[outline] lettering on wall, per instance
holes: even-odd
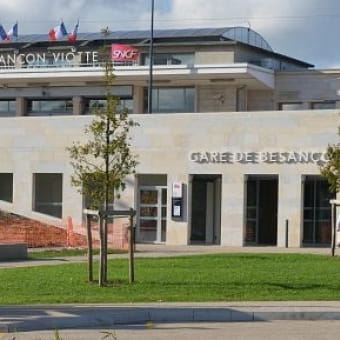
[[[237,163],[246,164],[310,164],[323,165],[327,160],[327,156],[326,152],[303,151],[281,152],[227,152],[192,152],[189,156],[190,161],[201,164],[233,164]]]
[[[22,67],[26,65],[41,65],[48,64],[52,62],[52,64],[65,63],[72,63],[78,60],[84,60],[84,63],[89,64],[98,62],[98,51],[81,51],[75,52],[69,51],[71,52],[63,52],[41,53],[31,53],[23,54],[25,53],[14,54],[0,54],[0,67],[8,67],[18,65],[16,66]]]

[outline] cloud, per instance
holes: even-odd
[[[250,26],[264,37],[276,51],[285,54],[323,66],[339,64],[340,56],[340,44],[336,44],[338,37],[340,15],[336,16],[340,11],[340,1],[336,0],[227,0],[155,0],[155,28],[164,28],[230,26],[237,25]],[[71,30],[76,20],[80,18],[80,32],[95,32],[107,26],[112,30],[137,29],[148,29],[150,17],[150,0],[58,0],[54,1],[38,0],[0,0],[0,16],[7,19],[1,23],[9,28],[17,19],[19,23],[19,33],[44,33],[54,26],[63,18],[68,29]]]

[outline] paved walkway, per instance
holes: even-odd
[[[182,246],[160,245],[137,244],[135,256],[139,258],[165,257],[182,256],[187,256],[208,254],[229,253],[289,253],[312,254],[317,254],[330,255],[332,249],[328,248],[289,248],[267,247],[231,247],[212,245],[198,245]],[[54,258],[21,260],[19,261],[0,261],[0,268],[20,267],[24,267],[46,265],[56,265],[60,264],[86,262],[88,257],[84,256],[60,257],[58,256]],[[111,259],[120,258],[127,258],[128,254],[111,254],[107,257]],[[30,251],[37,252],[48,249],[30,249]],[[340,247],[336,251],[336,255],[340,255]],[[95,261],[99,256],[94,256]]]
[[[0,307],[0,333],[23,331],[58,329],[112,327],[116,325],[174,322],[218,322],[292,320],[340,320],[340,302],[252,302],[232,303],[221,302],[217,303],[163,303],[104,305],[100,304],[86,305],[76,305],[14,306]]]
[[[246,322],[221,323],[205,322],[195,323],[191,322],[171,323],[154,323],[151,325],[123,325],[106,328],[92,329],[84,329],[60,330],[59,334],[63,340],[98,340],[103,339],[103,335],[102,331],[106,331],[114,335],[116,340],[139,340],[143,339],[152,340],[205,340],[209,339],[218,340],[291,340],[334,340],[339,339],[340,326],[338,321],[291,321],[254,322]],[[33,332],[13,333],[1,336],[1,340],[41,340],[48,340],[55,339],[53,331],[31,331]],[[111,336],[106,339],[115,339]]]

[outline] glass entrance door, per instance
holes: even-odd
[[[303,245],[330,245],[331,241],[331,207],[329,203],[330,199],[335,198],[335,195],[329,192],[329,185],[327,181],[321,177],[307,176],[304,185],[304,218],[303,241]]]
[[[277,239],[277,222],[278,200],[278,179],[273,176],[249,176],[247,180],[247,191],[246,207],[247,209],[246,222],[245,245],[276,245]]]
[[[167,205],[167,188],[162,186],[143,186],[139,188],[138,209],[137,241],[154,243],[166,241],[166,227]]]

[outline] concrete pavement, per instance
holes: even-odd
[[[207,254],[238,253],[290,253],[309,254],[330,255],[331,251],[330,248],[289,248],[267,247],[230,247],[215,245],[190,245],[182,246],[158,245],[136,244],[136,258],[168,257],[202,255]],[[0,268],[21,267],[48,265],[55,265],[69,263],[79,263],[88,261],[86,256],[78,256],[68,257],[56,256],[55,258],[35,259],[22,260],[0,261]],[[127,258],[128,254],[110,254],[108,259],[123,258]],[[30,252],[38,252],[44,249],[30,249]],[[336,248],[336,255],[340,255],[340,248]],[[98,255],[93,258],[98,260]]]
[[[271,322],[253,322],[247,323],[243,322],[225,323],[167,323],[147,325],[129,325],[110,327],[112,328],[60,330],[59,335],[64,340],[98,340],[103,339],[104,331],[113,334],[106,339],[127,340],[138,340],[142,339],[153,340],[171,340],[175,339],[180,340],[205,340],[209,339],[218,340],[282,340],[334,340],[339,338],[340,328],[340,323],[336,321],[275,321]],[[34,331],[36,332],[13,333],[0,337],[1,340],[41,340],[48,340],[55,339],[53,331]]]
[[[104,305],[100,304],[80,305],[54,305],[10,306],[0,307],[0,332],[6,332],[62,329],[103,328],[114,327],[114,325],[156,323],[183,322],[224,322],[288,320],[340,320],[340,302],[252,302],[232,303],[221,302],[217,303],[165,303]]]

